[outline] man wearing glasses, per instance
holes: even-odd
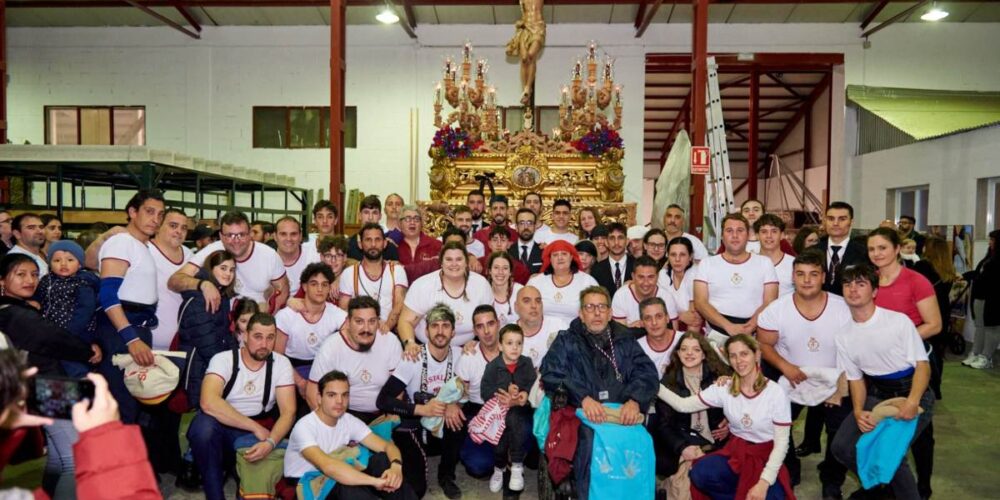
[[[541,246],[536,243],[534,239],[537,216],[535,212],[529,208],[520,208],[516,214],[516,229],[518,236],[516,244],[509,247],[508,252],[512,257],[518,260],[526,266],[531,274],[539,274],[542,263],[542,251]]]
[[[11,224],[13,217],[8,211],[0,211],[0,257],[2,257],[8,253],[13,247],[14,243]]]
[[[422,216],[419,208],[413,204],[402,207],[400,221],[401,230],[404,236],[398,247],[399,262],[405,266],[416,264],[429,260],[437,260],[442,246],[442,242],[422,232]]]
[[[217,288],[195,276],[207,257],[217,250],[227,250],[235,256],[237,264],[235,290],[239,296],[249,298],[261,304],[265,310],[275,311],[283,307],[289,295],[289,284],[284,265],[277,252],[266,245],[254,242],[250,237],[250,224],[245,214],[241,212],[228,212],[221,218],[220,240],[208,245],[195,254],[188,263],[171,277],[168,283],[168,288],[176,293],[201,288],[209,308],[213,312],[218,309],[221,299]]]
[[[581,291],[579,321],[574,321],[567,330],[560,332],[543,359],[541,365],[542,384],[550,396],[560,388],[566,390],[569,406],[580,408],[590,422],[603,423],[606,419],[603,403],[621,403],[620,424],[627,426],[641,424],[644,418],[642,413],[656,395],[659,386],[657,369],[627,327],[611,320],[610,295],[604,287],[594,286]],[[589,427],[582,424],[579,428],[579,439],[574,461],[575,480],[580,498],[588,497],[593,431]]]

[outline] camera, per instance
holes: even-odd
[[[422,404],[420,405],[426,404],[434,398],[435,394],[429,392],[423,391],[419,391],[413,394],[413,399],[415,404]]]

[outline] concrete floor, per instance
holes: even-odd
[[[996,425],[1000,404],[1000,367],[989,370],[975,370],[961,366],[956,360],[946,363],[943,392],[945,398],[937,403],[934,416],[936,440],[935,471],[932,484],[935,498],[948,499],[1000,499],[1000,474],[996,473],[1000,457],[1000,426]],[[34,488],[40,484],[42,460],[6,468],[0,488],[15,486]],[[816,468],[821,456],[815,453],[803,460],[802,483],[795,489],[799,499],[820,499],[818,475]],[[459,466],[458,482],[467,499],[500,498],[499,494],[491,494],[485,481],[479,481],[464,474]],[[162,489],[165,498],[183,500],[204,498],[201,493],[193,494],[174,488],[172,476],[163,476]],[[535,471],[526,471],[526,488],[521,498],[528,499],[536,498],[537,478]],[[433,480],[425,498],[435,500],[446,498]],[[857,487],[857,482],[850,476],[843,489],[846,496]],[[800,438],[805,412],[794,428],[797,442]],[[227,485],[227,498],[235,498],[235,485],[231,480]],[[435,478],[437,459],[431,459],[430,478]]]

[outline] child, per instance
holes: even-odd
[[[239,298],[234,302],[232,310],[233,318],[232,326],[234,335],[238,341],[240,346],[243,346],[245,339],[247,325],[251,316],[259,311],[259,306],[255,301],[244,298]]]
[[[919,261],[920,257],[916,253],[916,244],[915,240],[907,238],[902,240],[901,244],[900,257],[903,261],[903,263],[908,265]],[[908,260],[910,264],[906,264]]]
[[[509,489],[513,491],[522,491],[524,486],[523,463],[526,453],[524,447],[531,431],[532,409],[528,405],[528,391],[534,383],[537,374],[529,357],[522,355],[523,331],[516,323],[505,325],[499,332],[501,356],[496,357],[486,365],[481,384],[481,394],[484,402],[496,396],[502,405],[509,407],[505,420],[506,427],[495,449],[495,469],[490,481],[490,491],[499,493],[503,484],[503,474],[509,459],[511,466]]]
[[[41,278],[34,297],[41,306],[43,316],[65,329],[78,338],[96,347],[95,316],[98,306],[99,276],[82,268],[84,257],[84,250],[78,244],[70,240],[58,240],[49,246],[48,261],[50,272]],[[78,378],[85,376],[90,368],[84,363],[65,361],[61,365],[68,376]]]

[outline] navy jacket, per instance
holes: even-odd
[[[482,377],[480,390],[483,401],[487,401],[493,397],[499,389],[507,389],[511,383],[517,385],[519,391],[530,392],[532,386],[537,375],[530,357],[521,355],[518,360],[513,374],[508,370],[502,355],[499,355],[487,364]]]
[[[66,278],[49,273],[41,278],[34,297],[42,306],[43,315],[52,322],[64,328],[77,337],[89,344],[97,343],[95,314],[100,306],[98,302],[100,279],[95,273],[82,269],[74,275]]]
[[[189,403],[194,406],[198,406],[201,384],[210,360],[217,353],[238,348],[238,341],[230,329],[230,298],[223,295],[219,308],[214,314],[207,311],[204,295],[200,290],[190,290],[181,293],[183,300],[178,319],[179,348],[188,353],[189,357],[185,375],[182,380],[187,393]],[[207,272],[202,270],[195,276],[200,279],[207,279]]]

